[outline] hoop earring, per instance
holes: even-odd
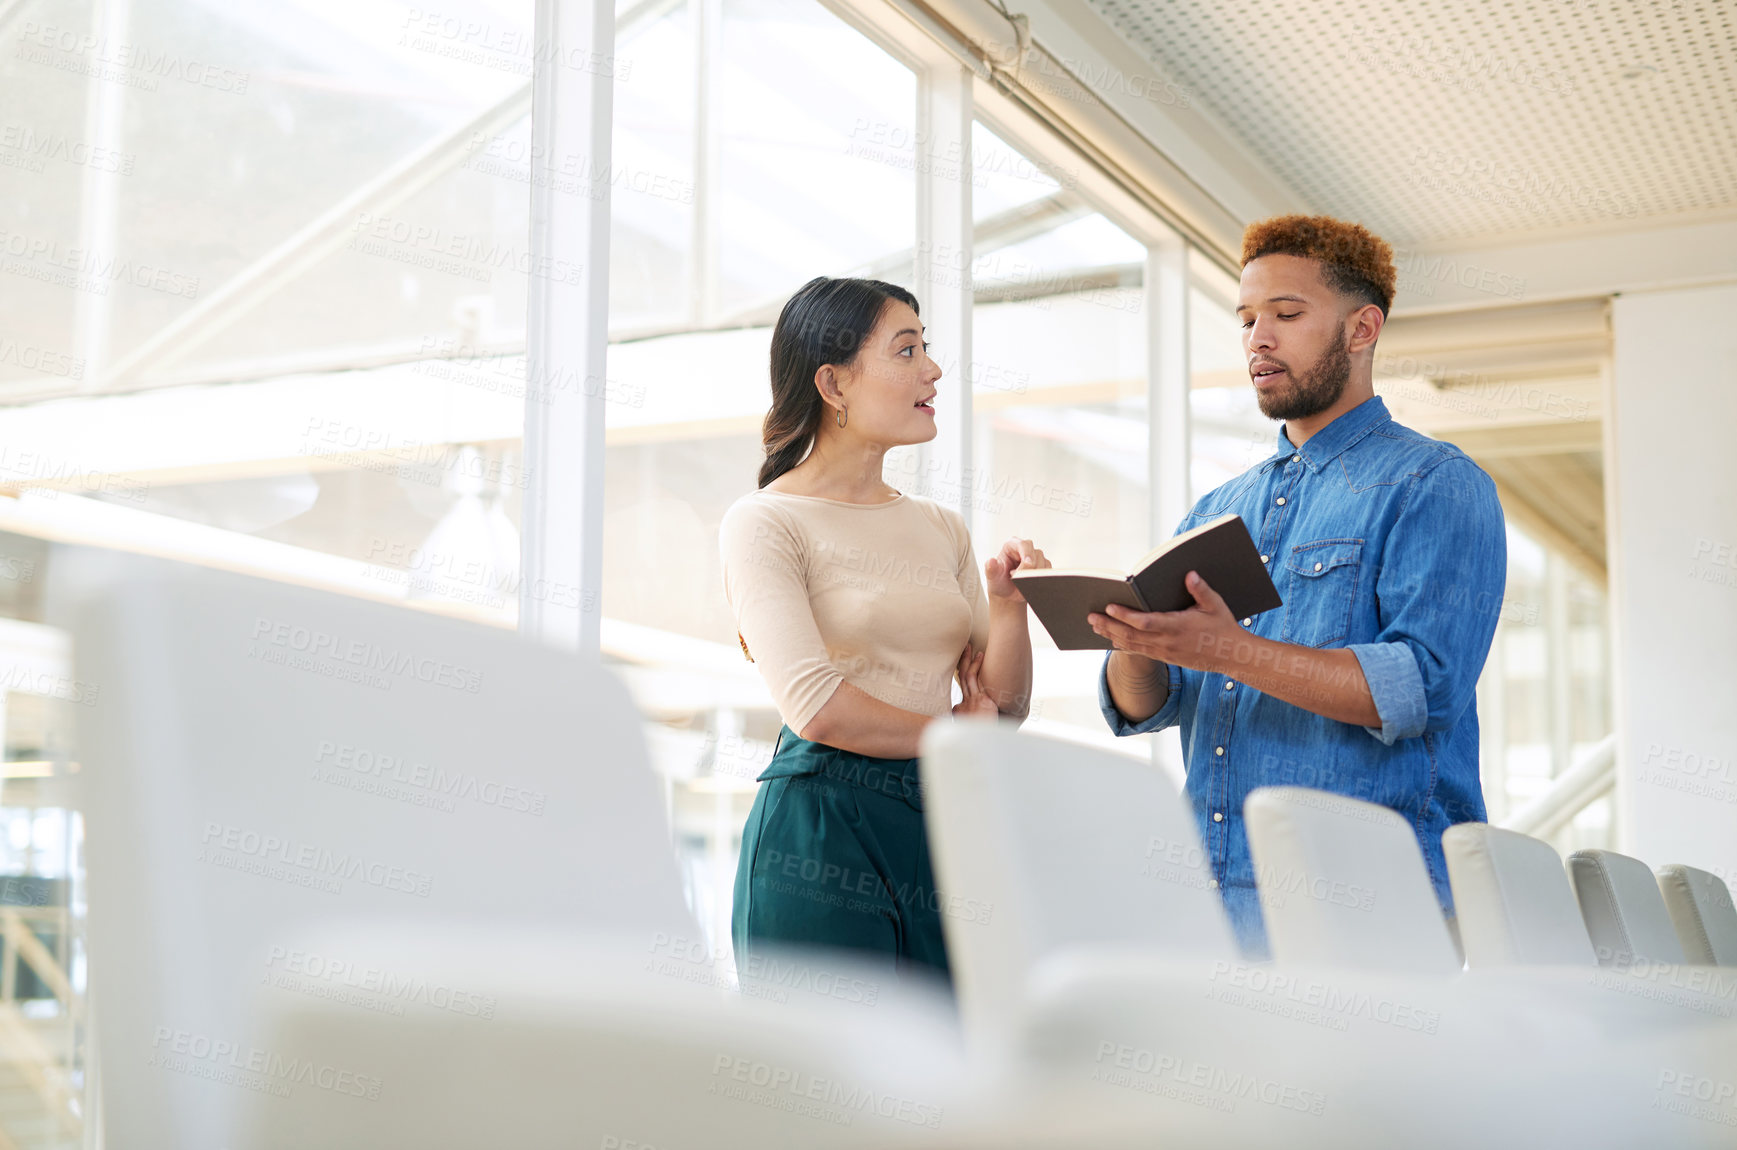
[[[847,409],[841,407],[837,412],[835,417],[837,427],[842,429],[846,426],[847,418]]]

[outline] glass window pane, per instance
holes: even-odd
[[[709,19],[722,12],[716,52],[695,62],[690,6],[672,12],[642,38],[693,73],[694,83],[636,96],[617,110],[616,137],[620,153],[694,174],[691,204],[641,198],[613,221],[610,377],[619,401],[609,404],[603,594],[605,655],[620,668],[647,719],[654,766],[663,775],[690,903],[727,971],[732,890],[740,830],[781,722],[756,668],[743,658],[722,584],[717,532],[726,508],[753,489],[762,456],[759,431],[771,398],[767,370],[771,323],[788,296],[814,276],[864,274],[909,283],[916,239],[914,167],[915,75],[820,5],[724,0],[703,6]]]

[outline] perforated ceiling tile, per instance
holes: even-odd
[[[1326,211],[1363,222],[1397,243],[1423,243],[1595,223],[1617,223],[1737,205],[1737,0],[1087,0],[1091,7],[1137,50],[1184,85],[1299,192]]]

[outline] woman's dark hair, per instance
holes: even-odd
[[[813,380],[822,365],[847,365],[853,362],[863,341],[870,335],[889,301],[898,300],[918,311],[917,298],[902,287],[879,280],[817,277],[799,289],[783,307],[771,339],[770,366],[772,405],[764,421],[762,434],[765,457],[759,472],[758,487],[763,487],[801,462],[811,447],[826,409]]]

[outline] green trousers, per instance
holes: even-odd
[[[802,739],[785,726],[770,766],[758,777],[761,784],[744,829],[734,889],[732,936],[739,961],[757,946],[792,945],[850,950],[857,959],[949,978],[941,921],[942,901],[935,888],[924,823],[917,761],[873,758]]]

